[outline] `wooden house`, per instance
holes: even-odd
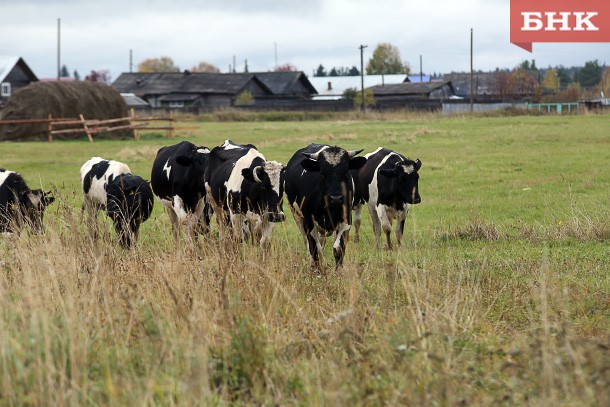
[[[124,73],[119,76],[112,86],[122,93],[131,93],[145,100],[154,108],[221,108],[234,106],[236,98],[245,91],[249,92],[252,97],[252,104],[269,105],[282,100],[298,98],[310,98],[315,89],[302,72],[233,73],[193,73],[186,71],[182,73]]]
[[[409,99],[448,99],[456,95],[451,81],[440,81],[438,82],[421,82],[415,83],[407,82],[396,84],[379,85],[367,88],[372,91],[376,101],[383,101]]]
[[[0,106],[6,103],[9,97],[18,90],[38,80],[36,76],[22,58],[18,57],[11,57],[7,58],[0,58]]]

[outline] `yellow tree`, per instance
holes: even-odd
[[[198,64],[198,65],[194,66],[191,68],[191,72],[196,72],[215,73],[220,73],[220,69],[215,66],[212,64],[203,61]]]
[[[542,86],[545,90],[550,92],[555,93],[559,90],[560,86],[560,81],[556,70],[552,68],[547,71],[542,82]]]
[[[179,72],[179,68],[174,65],[174,61],[169,57],[166,56],[158,58],[150,58],[145,60],[138,65],[138,71],[143,73],[154,72]]]

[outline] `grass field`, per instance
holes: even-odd
[[[286,122],[239,122],[181,121],[175,140],[155,133],[144,134],[141,140],[0,143],[0,167],[21,172],[31,187],[53,188],[58,199],[45,214],[46,235],[0,239],[0,405],[518,405],[610,405],[610,116],[584,116],[456,117],[417,116],[406,119]],[[325,252],[327,275],[313,275],[303,242],[291,216],[274,230],[271,250],[263,264],[259,248],[223,241],[214,225],[211,237],[199,241],[197,247],[174,246],[169,220],[157,201],[152,218],[143,225],[139,245],[132,251],[119,250],[109,220],[103,219],[107,231],[97,243],[89,240],[81,214],[79,167],[92,155],[127,162],[135,173],[148,179],[157,148],[185,139],[211,148],[228,138],[241,143],[253,142],[268,159],[286,163],[295,150],[312,142],[336,144],[348,149],[387,147],[422,161],[419,186],[422,202],[410,211],[403,248],[397,251],[375,250],[370,220],[365,212],[360,243],[348,242],[344,271],[334,274],[330,247]]]

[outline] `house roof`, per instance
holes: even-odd
[[[150,105],[149,103],[133,94],[134,93],[121,93],[121,95],[125,101],[128,107],[149,107]]]
[[[21,57],[12,56],[0,57],[0,82],[3,82],[9,74],[15,67],[15,66],[20,65],[21,69],[29,76],[35,80],[39,80],[33,72]]]
[[[372,90],[373,94],[377,96],[393,96],[397,95],[404,96],[408,95],[412,96],[419,95],[427,95],[436,90],[448,85],[454,94],[453,86],[450,81],[443,81],[441,82],[420,82],[416,83],[408,82],[397,84],[390,84],[374,86],[367,89]]]
[[[271,93],[271,90],[262,81],[252,74],[193,73],[186,72],[182,73],[156,73],[122,73],[112,85],[112,86],[123,93],[133,93],[137,95],[164,95],[172,93],[191,94],[195,93],[199,94],[203,93],[224,94],[237,94],[245,88],[251,80],[255,82],[265,91]]]
[[[307,77],[303,72],[298,71],[296,72],[263,72],[253,73],[257,77],[271,89],[273,93],[277,95],[288,94],[292,94],[294,88],[297,82],[301,81],[303,85],[312,95],[317,93],[316,89]]]
[[[338,99],[342,97],[345,91],[350,88],[361,89],[361,76],[340,76],[332,77],[329,76],[325,77],[313,77],[308,79],[316,89],[318,94],[317,99]],[[408,79],[406,75],[364,75],[364,84],[365,88],[382,84],[392,84],[401,83]]]

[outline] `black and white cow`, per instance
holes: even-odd
[[[267,248],[274,223],[281,222],[285,219],[282,207],[285,167],[276,161],[267,161],[263,155],[252,145],[240,145],[228,140],[220,146],[211,150],[206,186],[209,192],[211,202],[218,217],[223,217],[226,224],[231,223],[235,233],[243,234],[246,238],[251,232],[253,241],[259,238],[261,247]]]
[[[285,191],[295,219],[306,241],[315,268],[322,270],[321,254],[325,243],[325,237],[333,234],[333,252],[337,268],[342,266],[345,250],[345,239],[344,235],[351,227],[351,215],[353,199],[353,182],[350,170],[357,170],[366,163],[366,158],[355,156],[363,150],[351,151],[335,146],[312,144],[307,147],[297,151],[287,164]]]
[[[387,240],[387,248],[392,249],[391,236],[392,220],[397,219],[396,232],[397,245],[401,245],[405,222],[411,204],[417,204],[421,202],[418,188],[419,170],[422,164],[419,159],[414,161],[396,152],[381,147],[366,156],[368,162],[358,171],[353,173],[355,182],[354,216],[355,240],[359,240],[359,233],[363,204],[367,203],[376,239],[376,247],[380,248],[380,241],[381,229],[385,232]]]
[[[203,146],[199,147],[187,141],[183,141],[174,145],[162,147],[158,152],[153,164],[151,176],[151,182],[154,193],[166,209],[172,223],[175,241],[179,238],[181,224],[184,228],[187,240],[191,240],[200,233],[209,231],[211,208],[207,201],[204,180],[210,152],[208,148]]]
[[[97,215],[100,210],[105,210],[107,215],[111,218],[120,243],[124,247],[130,247],[137,239],[141,223],[149,218],[153,208],[154,200],[149,183],[140,177],[131,174],[131,170],[126,164],[112,160],[108,160],[98,157],[93,157],[82,165],[80,172],[83,191],[83,209],[88,213],[88,223],[92,228],[97,225]]]
[[[40,189],[32,190],[28,187],[22,176],[17,172],[0,169],[0,232],[5,233],[14,233],[20,231],[25,224],[29,225],[34,233],[43,233],[43,218],[45,208],[54,201],[54,197]]]

